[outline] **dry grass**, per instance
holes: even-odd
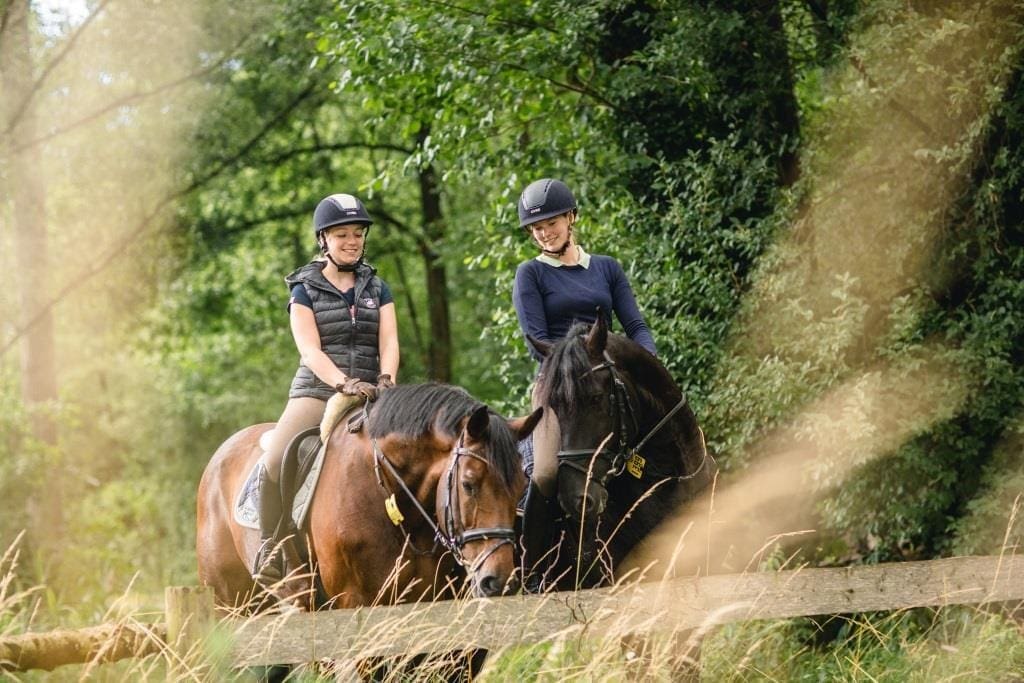
[[[629,607],[616,614],[583,602],[573,607],[571,593],[514,599],[517,604],[529,604],[531,610],[513,623],[533,644],[493,647],[479,678],[484,681],[524,680],[555,681],[680,680],[687,677],[709,680],[790,680],[802,678],[852,680],[1019,680],[1024,667],[1024,629],[1003,609],[950,607],[838,616],[830,620],[793,619],[748,621],[719,626],[728,610],[710,614],[698,629],[670,629],[648,638],[636,637],[637,619],[623,619]],[[494,601],[462,600],[435,605],[449,610],[450,619],[426,629],[417,616],[425,607],[412,604],[397,611],[370,608],[351,621],[363,624],[359,638],[341,637],[333,657],[295,667],[293,680],[350,680],[385,662],[379,656],[393,654],[396,646],[410,653],[390,657],[383,672],[387,680],[442,680],[459,662],[457,651],[468,642],[488,636],[478,614]],[[254,617],[226,612],[204,638],[179,652],[161,643],[152,655],[115,662],[63,666],[52,672],[7,673],[11,680],[186,681],[252,680],[266,671],[258,668],[234,669],[230,666],[240,644],[271,643],[270,635],[283,636],[286,623],[317,618],[323,627],[331,615],[298,615],[283,613]],[[32,599],[43,588],[15,589],[16,548],[11,546],[0,565],[0,636],[9,637],[30,628],[39,604]],[[112,614],[111,619],[145,628],[152,627],[154,614]],[[553,627],[543,616],[554,603],[572,617]],[[423,662],[414,653],[428,651],[454,653]],[[630,595],[627,584],[609,590],[612,595]],[[663,627],[655,612],[646,626]],[[306,632],[299,640],[324,635]],[[99,653],[115,650],[110,642]],[[770,555],[776,566],[786,561]],[[645,585],[657,592],[659,583]]]

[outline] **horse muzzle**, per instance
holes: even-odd
[[[472,581],[472,585],[474,597],[495,597],[517,592],[519,588],[519,579],[513,572],[503,574],[492,572],[478,572]]]
[[[578,522],[582,520],[585,525],[592,524],[596,525],[596,521],[603,513],[607,505],[608,495],[607,490],[601,485],[591,481],[580,490],[573,487],[560,488],[558,494],[559,503],[564,513]]]
[[[492,597],[516,591],[519,585],[515,572],[515,564],[513,554],[515,535],[513,530],[509,528],[472,529],[464,533],[461,539],[463,545],[472,541],[489,542],[488,546],[472,559],[466,567],[470,580],[474,597]]]

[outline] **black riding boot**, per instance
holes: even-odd
[[[527,592],[540,592],[543,588],[545,574],[549,571],[555,551],[554,544],[555,521],[558,514],[554,508],[557,503],[543,494],[532,478],[529,482],[523,505],[523,516],[521,542],[522,550],[523,585]]]
[[[282,514],[282,503],[279,483],[271,480],[265,465],[261,464],[258,479],[259,520],[261,544],[255,556],[252,575],[262,586],[267,587],[281,581],[284,576],[284,567],[283,554],[277,534]]]

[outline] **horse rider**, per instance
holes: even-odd
[[[300,432],[321,423],[328,400],[338,392],[358,400],[375,399],[378,391],[394,386],[399,364],[399,345],[395,307],[391,290],[364,258],[367,234],[372,221],[362,201],[350,194],[332,194],[319,201],[313,216],[313,231],[321,255],[284,278],[290,289],[288,308],[292,334],[300,355],[300,363],[292,381],[287,402],[258,464],[260,544],[251,574],[265,588],[281,580],[285,570],[282,552],[275,552],[280,540],[275,536],[283,513],[279,482],[283,456],[290,441]]]
[[[619,321],[626,335],[654,355],[657,351],[652,335],[638,307],[629,281],[620,263],[611,256],[587,253],[576,241],[577,203],[574,194],[565,183],[558,179],[544,178],[528,184],[517,202],[519,225],[539,248],[539,254],[517,266],[512,297],[522,334],[544,342],[554,342],[564,337],[575,323],[594,323],[599,307],[610,327],[612,311]],[[530,535],[526,518],[555,494],[560,436],[557,418],[547,409],[532,436],[519,444],[529,484],[524,521],[524,534]],[[542,361],[541,354],[527,341],[528,352],[538,363]],[[537,408],[535,384],[532,408]]]

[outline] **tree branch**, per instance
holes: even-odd
[[[251,163],[255,166],[275,166],[302,155],[330,151],[339,151],[351,149],[381,150],[397,152],[408,155],[412,155],[416,149],[403,147],[397,144],[383,143],[347,142],[341,143],[321,144],[300,148],[292,148],[267,157],[253,159]]]
[[[103,10],[111,0],[102,0],[99,4],[74,31],[64,44],[62,49],[46,66],[32,85],[24,99],[18,106],[8,122],[8,126],[0,136],[6,136],[11,134],[24,114],[35,95],[42,89],[42,85],[55,68],[69,55],[75,44],[90,24]]]
[[[0,15],[0,37],[1,39],[8,24],[12,3],[10,0],[3,0],[3,11]]]
[[[887,99],[890,106],[905,117],[918,128],[933,139],[938,139],[938,133],[912,111],[904,105],[893,95],[889,95]],[[854,67],[865,79],[871,88],[879,88],[877,82],[869,75],[863,62],[858,55],[852,54],[850,60]]]
[[[19,153],[31,147],[45,142],[91,122],[109,112],[135,102],[175,88],[185,83],[210,73],[224,65],[246,41],[246,37],[225,54],[223,58],[203,68],[149,90],[135,93],[114,101],[107,105],[61,128],[56,129],[38,138],[25,142],[13,147],[14,153]]]
[[[426,371],[430,367],[428,349],[423,340],[423,336],[417,314],[417,310],[411,294],[412,289],[410,285],[404,268],[400,259],[396,255],[393,259],[404,292],[411,322],[414,330],[414,337],[423,367]],[[403,233],[412,235],[418,244],[423,240],[422,236],[416,236],[411,228],[388,212],[381,205],[373,208],[373,215],[380,218],[382,222],[390,224]]]
[[[248,220],[234,224],[220,231],[220,234],[226,237],[233,237],[249,230],[271,222],[290,219],[308,214],[308,207],[298,207],[265,214],[259,218]]]
[[[378,216],[385,222],[390,224],[397,228],[402,232],[412,237],[416,244],[422,247],[425,245],[429,248],[426,235],[423,231],[417,229],[405,223],[388,212],[380,205],[375,205],[373,209],[373,215]]]
[[[189,186],[180,192],[178,196],[183,196],[192,192],[216,177],[243,158],[272,130],[280,123],[287,119],[300,104],[313,94],[316,88],[316,81],[311,81],[288,103],[289,104],[264,124],[264,126],[241,149],[229,157],[224,159],[209,173],[192,182]]]
[[[314,92],[316,81],[312,81],[246,143],[236,153],[224,159],[210,172],[160,200],[151,211],[128,232],[126,237],[116,242],[104,256],[93,261],[89,267],[71,279],[39,310],[0,347],[0,356],[6,354],[18,340],[30,331],[56,304],[75,291],[80,291],[82,284],[103,271],[137,241],[148,236],[159,227],[156,217],[171,204],[204,186],[240,160],[277,125],[293,113],[298,106]]]

